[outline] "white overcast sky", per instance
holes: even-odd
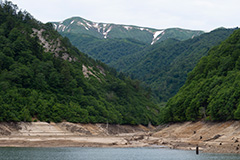
[[[96,22],[113,23],[120,24],[135,25],[145,27],[150,27],[160,29],[178,27],[188,29],[194,29],[208,31],[221,27],[231,28],[240,26],[240,0],[37,0],[10,0],[15,4],[17,4],[20,9],[28,11],[31,14],[37,19],[45,23],[51,21],[60,21],[74,16],[78,16]]]

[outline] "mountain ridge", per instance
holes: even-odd
[[[98,38],[132,38],[143,42],[149,44],[153,45],[155,43],[160,42],[166,39],[171,38],[175,38],[180,40],[184,40],[198,36],[204,33],[203,31],[195,30],[190,30],[178,28],[157,29],[148,27],[142,27],[133,25],[129,25],[109,23],[95,22],[79,17],[72,17],[59,22],[51,22],[56,30],[61,33],[69,33],[69,32],[77,34],[88,34],[94,36]]]

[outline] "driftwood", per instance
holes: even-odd
[[[205,140],[204,139],[205,143],[207,141],[215,140],[221,137],[223,135],[216,134],[218,135],[216,135],[212,138]]]

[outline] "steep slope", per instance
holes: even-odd
[[[130,55],[144,49],[147,45],[145,43],[132,39],[100,39],[90,35],[80,34],[76,35],[71,33],[62,33],[62,35],[68,37],[74,46],[75,46],[80,50],[85,53],[88,53],[88,55],[95,59],[99,60],[107,64],[112,67],[117,68],[115,69],[120,70],[127,67],[123,65],[116,63],[124,57],[128,55]]]
[[[127,61],[131,62],[127,64],[128,68],[122,71],[129,73],[133,78],[141,80],[148,84],[152,89],[159,99],[161,101],[167,101],[171,97],[176,94],[179,89],[184,83],[186,79],[187,75],[195,66],[201,57],[207,55],[208,50],[212,47],[218,44],[222,41],[226,39],[235,29],[228,29],[220,28],[209,33],[201,34],[203,35],[184,41],[179,41],[172,39],[170,39],[161,43],[151,46],[142,51],[123,58],[122,61],[129,62]],[[134,57],[138,57],[138,60],[134,59]]]
[[[6,2],[0,6],[0,13],[1,17],[0,22],[0,111],[0,121],[30,121],[34,120],[59,122],[64,120],[72,122],[93,123],[100,122],[104,123],[131,124],[140,124],[157,123],[156,119],[158,112],[157,107],[148,99],[149,93],[145,91],[135,82],[123,76],[107,66],[88,57],[72,46],[68,39],[61,36],[55,31],[51,23],[43,24],[36,20],[28,12],[17,12],[17,7],[10,2]]]
[[[175,96],[171,99],[169,101],[166,107],[163,112],[163,121],[176,121],[197,120],[203,118],[207,120],[220,121],[235,119],[240,119],[240,69],[240,30],[238,29],[225,41],[219,45],[213,48],[209,51],[208,55],[202,58],[193,71],[189,73],[188,78],[185,84]]]
[[[157,42],[163,41],[170,38],[176,38],[174,39],[184,40],[203,34],[203,31],[195,31],[182,29],[178,28],[162,29],[157,29],[127,25],[123,25],[104,23],[100,23],[94,22],[84,19],[80,17],[73,17],[68,19],[67,19],[62,22],[52,22],[56,30],[60,33],[71,33],[73,37],[78,36],[80,34],[84,34],[91,35],[98,38],[103,38],[107,39],[108,38],[112,39],[117,38],[129,38],[137,40],[141,42],[149,44],[153,44]]]

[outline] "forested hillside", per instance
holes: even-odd
[[[62,33],[61,33],[64,36],[68,37],[74,46],[75,46],[81,51],[88,54],[89,56],[101,61],[118,70],[118,71],[122,70],[127,67],[127,62],[119,63],[117,62],[121,61],[122,57],[124,57],[140,51],[144,49],[148,45],[142,42],[132,39],[103,39],[97,38],[93,36],[85,34]]]
[[[140,87],[138,82],[125,77],[102,63],[89,58],[74,47],[71,44],[67,38],[63,38],[60,34],[56,32],[50,23],[44,24],[34,19],[29,13],[21,11],[17,12],[18,8],[10,2],[6,2],[0,6],[0,104],[0,121],[30,121],[34,120],[59,122],[64,121],[87,123],[95,123],[99,122],[104,123],[129,124],[148,124],[150,121],[153,125],[157,123],[158,108],[149,100],[150,96],[150,92],[145,91]]]
[[[235,29],[228,29],[220,28],[208,33],[183,41],[175,39],[164,39],[162,42],[151,45],[132,39],[125,39],[109,38],[103,39],[89,34],[90,30],[93,35],[93,29],[91,27],[83,33],[82,32],[83,28],[79,29],[82,24],[87,22],[81,21],[81,25],[79,26],[69,23],[78,20],[76,19],[69,19],[61,23],[67,26],[69,30],[65,27],[64,31],[62,31],[58,23],[58,31],[64,36],[68,37],[73,44],[79,49],[92,57],[110,65],[120,71],[129,75],[134,79],[137,79],[143,82],[152,89],[156,99],[160,102],[166,102],[170,97],[174,96],[185,81],[188,73],[193,69],[201,57],[206,55],[209,49],[227,38]],[[174,32],[167,38],[176,37],[178,32]],[[172,32],[168,31],[169,35]]]
[[[172,39],[167,40],[163,42],[152,46],[147,48],[142,51],[123,58],[121,62],[126,61],[131,63],[127,63],[128,68],[122,71],[130,74],[132,78],[138,79],[144,82],[149,85],[152,89],[152,91],[156,94],[160,101],[165,102],[170,98],[175,95],[181,86],[185,83],[187,75],[195,66],[201,57],[207,55],[209,49],[214,46],[220,44],[224,40],[231,34],[233,33],[234,29],[227,29],[221,28],[213,31],[209,33],[201,34],[203,35],[184,41],[180,41]],[[136,59],[133,58],[136,57]]]
[[[240,118],[240,51],[240,29],[238,29],[225,41],[219,45],[213,48],[209,51],[207,56],[203,57],[194,69],[189,74],[186,82],[177,94],[172,98],[169,101],[166,108],[163,109],[162,115],[162,122],[195,121],[201,119],[216,121],[223,121],[236,119],[239,120]]]

